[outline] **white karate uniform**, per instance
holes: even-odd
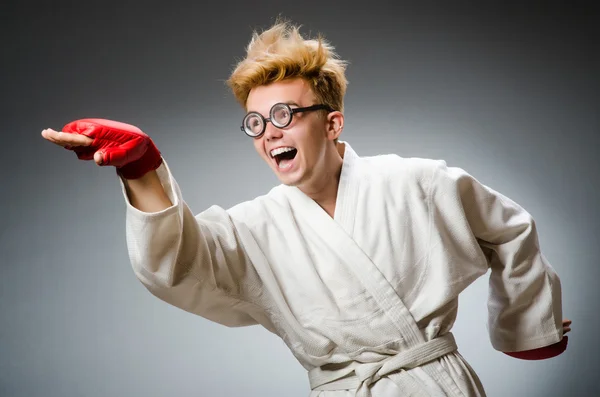
[[[485,396],[484,389],[473,370],[458,352],[450,331],[456,318],[459,293],[491,268],[488,306],[490,341],[497,351],[529,350],[559,342],[563,336],[560,279],[541,253],[533,218],[513,201],[478,182],[462,169],[450,167],[443,161],[384,155],[360,158],[346,142],[334,218],[297,188],[279,185],[266,194],[228,209],[214,206],[196,215],[188,208],[166,162],[156,171],[174,206],[155,213],[143,213],[130,205],[122,184],[127,207],[127,242],[134,273],[152,294],[170,304],[226,326],[261,325],[283,339],[296,358],[307,369],[313,397],[374,396]]]

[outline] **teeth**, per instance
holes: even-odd
[[[296,149],[292,147],[282,147],[273,150],[270,152],[271,156],[271,157],[275,157],[277,155],[294,150]]]

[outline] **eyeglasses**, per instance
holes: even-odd
[[[299,113],[324,109],[330,112],[334,111],[329,106],[321,104],[298,108],[291,108],[290,105],[283,103],[277,103],[271,108],[269,113],[270,117],[265,119],[259,112],[250,112],[244,117],[241,129],[248,136],[255,138],[260,136],[265,132],[267,122],[271,122],[276,128],[286,128],[292,121],[294,114]]]

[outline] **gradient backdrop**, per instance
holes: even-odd
[[[574,320],[568,352],[553,360],[532,363],[515,360],[491,349],[486,328],[487,276],[480,279],[462,295],[455,332],[461,351],[480,376],[490,396],[600,396],[598,332],[600,303],[598,250],[600,185],[599,84],[598,29],[592,7],[570,5],[473,7],[443,1],[416,6],[406,3],[288,1],[254,2],[209,1],[206,5],[165,2],[7,2],[0,7],[2,53],[0,139],[1,211],[0,250],[0,397],[212,396],[306,396],[309,390],[306,373],[279,339],[258,327],[227,329],[172,307],[152,297],[132,275],[125,244],[124,203],[113,169],[100,168],[40,138],[42,128],[59,128],[73,119],[88,117],[111,118],[136,125],[151,135],[170,163],[188,203],[196,213],[213,204],[228,207],[268,191],[277,181],[239,130],[243,113],[223,83],[236,60],[242,57],[253,28],[267,27],[280,14],[304,25],[304,33],[322,32],[350,63],[344,138],[362,155],[385,153],[443,159],[466,170],[527,208],[537,221],[542,249],[563,280],[565,317]]]

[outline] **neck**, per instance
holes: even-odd
[[[343,143],[339,143],[331,147],[330,151],[327,155],[323,169],[318,175],[314,175],[315,180],[311,181],[310,186],[305,186],[299,187],[302,192],[312,199],[332,217],[334,216],[335,208],[337,197],[339,183],[343,162],[345,147]]]

